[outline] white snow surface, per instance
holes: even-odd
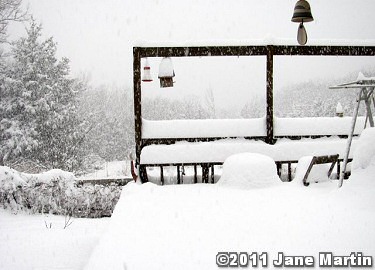
[[[309,118],[276,118],[275,123],[274,132],[275,136],[297,136],[320,135],[349,135],[352,119],[352,117],[311,117]],[[361,133],[365,125],[365,117],[358,117],[354,133],[357,135]]]
[[[32,269],[39,270],[77,270],[83,268],[100,237],[109,222],[109,218],[93,219],[74,219],[70,226],[63,230],[66,217],[50,215],[29,215],[25,213],[19,213],[15,215],[3,209],[0,209],[0,269],[5,270],[28,270]]]
[[[241,137],[252,136],[266,136],[266,122],[265,118],[257,118],[253,119],[215,119],[193,120],[159,120],[161,121],[142,120],[142,138],[146,139],[149,138],[187,138],[210,137],[232,137],[237,136]]]
[[[209,142],[180,142],[170,145],[151,145],[143,148],[141,154],[141,164],[164,164],[183,163],[206,162],[224,162],[226,158],[235,154],[248,152],[266,155],[277,161],[299,160],[302,156],[314,156],[339,154],[342,159],[345,154],[346,144],[347,140],[334,137],[328,138],[292,140],[286,139],[279,139],[275,145],[270,145],[260,141],[256,141],[241,139],[226,139]],[[350,154],[356,147],[358,140],[354,137]]]
[[[366,128],[362,133],[358,142],[353,158],[353,169],[359,169],[357,168],[365,169],[369,166],[371,165],[375,165],[375,128]]]
[[[187,138],[210,137],[257,137],[266,136],[266,120],[264,116],[263,118],[243,119],[216,119],[194,120],[159,120],[161,121],[142,120],[142,138]],[[321,135],[345,135],[349,134],[351,123],[351,117],[313,117],[309,118],[274,118],[274,136],[298,136]],[[358,117],[355,132],[355,134],[360,134],[363,129],[365,121],[365,117]]]
[[[226,186],[239,188],[243,189],[267,187],[271,185],[281,184],[280,179],[277,174],[276,166],[274,160],[267,156],[259,154],[253,153],[242,153],[240,154],[232,155],[225,160],[223,167],[223,173],[218,183],[219,186]]]
[[[293,182],[261,188],[240,190],[217,185],[204,184],[173,186],[159,186],[149,183],[141,185],[131,183],[124,187],[121,197],[117,205],[107,230],[100,240],[85,268],[86,270],[105,269],[122,270],[165,269],[217,269],[215,256],[221,251],[248,252],[268,252],[268,268],[273,268],[272,262],[277,256],[278,251],[288,255],[306,255],[315,257],[315,268],[318,268],[318,252],[331,251],[334,255],[347,256],[353,251],[360,252],[367,256],[375,256],[375,233],[373,229],[375,225],[374,193],[375,189],[375,166],[370,166],[365,170],[354,171],[349,181],[345,181],[343,188],[337,189],[337,181],[313,184],[307,188]]]

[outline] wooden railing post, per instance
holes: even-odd
[[[136,158],[136,162],[135,164],[138,169],[140,165],[140,158],[142,146],[142,128],[141,105],[141,61],[140,52],[138,47],[133,47],[133,76],[134,98],[134,109],[135,131],[135,138]],[[147,182],[147,178],[143,178],[144,173],[138,173],[142,183]]]
[[[273,108],[273,61],[274,49],[272,45],[268,45],[270,46],[267,46],[267,61],[266,65],[267,69],[266,80],[267,78],[266,86],[267,84],[266,95],[266,122],[267,130],[266,143],[270,144],[274,144],[274,129]]]

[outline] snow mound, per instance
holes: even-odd
[[[367,128],[362,132],[357,145],[356,149],[353,154],[353,163],[352,168],[353,170],[358,169],[365,169],[371,165],[375,165],[375,128]]]
[[[52,181],[53,180],[59,179],[63,180],[67,182],[74,182],[76,179],[73,173],[61,170],[62,169],[54,169],[50,170],[34,176],[35,177],[39,180],[37,181],[44,183],[48,183]]]
[[[313,166],[308,176],[307,181],[308,183],[319,182],[326,182],[330,180],[328,176],[328,172],[331,165],[331,163],[327,164],[317,164]],[[313,156],[305,156],[301,158],[300,158],[297,165],[295,176],[293,180],[294,183],[302,184],[303,179],[313,158]]]
[[[268,156],[256,153],[243,153],[239,154],[236,154],[229,157],[225,160],[223,168],[223,173],[217,185],[224,186],[228,186],[240,188],[245,189],[253,188],[266,187],[280,182],[277,172],[276,166],[274,160]]]

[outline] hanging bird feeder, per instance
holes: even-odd
[[[151,82],[153,81],[151,75],[150,71],[150,67],[147,57],[146,59],[142,79],[143,82]]]
[[[298,30],[297,37],[298,43],[301,45],[305,45],[307,42],[307,33],[303,24],[305,22],[310,22],[314,20],[312,15],[311,10],[309,3],[305,0],[299,0],[296,4],[294,9],[294,13],[292,18],[291,21],[294,22],[300,23]]]
[[[173,78],[175,75],[175,74],[171,57],[164,57],[161,62],[159,66],[159,72],[158,77],[160,80],[160,87],[162,88],[169,87],[173,87]]]

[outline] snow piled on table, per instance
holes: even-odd
[[[223,251],[246,252],[268,252],[268,267],[273,268],[272,260],[276,258],[278,252],[294,256],[298,255],[315,256],[315,269],[319,265],[317,261],[319,252],[333,252],[334,255],[347,256],[353,251],[360,252],[367,256],[373,256],[375,252],[375,230],[375,210],[374,206],[375,178],[375,164],[371,163],[366,169],[356,169],[341,189],[337,188],[337,181],[328,181],[304,187],[301,183],[282,183],[262,188],[233,189],[225,186],[205,184],[170,186],[159,186],[149,183],[141,185],[131,183],[124,187],[121,197],[116,207],[108,228],[95,249],[85,269],[89,270],[102,269],[148,269],[217,269],[216,254]],[[231,178],[243,174],[240,169],[233,169]],[[361,157],[361,151],[357,150],[357,156]],[[267,166],[262,169],[267,170],[271,167]],[[265,170],[264,175],[269,175]]]
[[[308,176],[307,181],[308,183],[312,183],[325,182],[330,180],[328,176],[328,172],[331,165],[331,163],[327,164],[315,164],[312,168]],[[303,179],[313,158],[313,156],[306,156],[299,159],[297,164],[295,176],[293,180],[294,183],[302,184]]]
[[[218,183],[219,186],[226,186],[239,188],[243,189],[267,187],[271,185],[281,184],[280,179],[277,174],[277,169],[275,163],[273,159],[267,156],[259,154],[253,153],[243,153],[230,156],[225,160],[223,168],[223,173]]]
[[[375,165],[375,128],[366,128],[362,133],[358,142],[357,147],[357,151],[355,151],[353,161],[353,169],[361,168],[364,169],[371,165]]]

